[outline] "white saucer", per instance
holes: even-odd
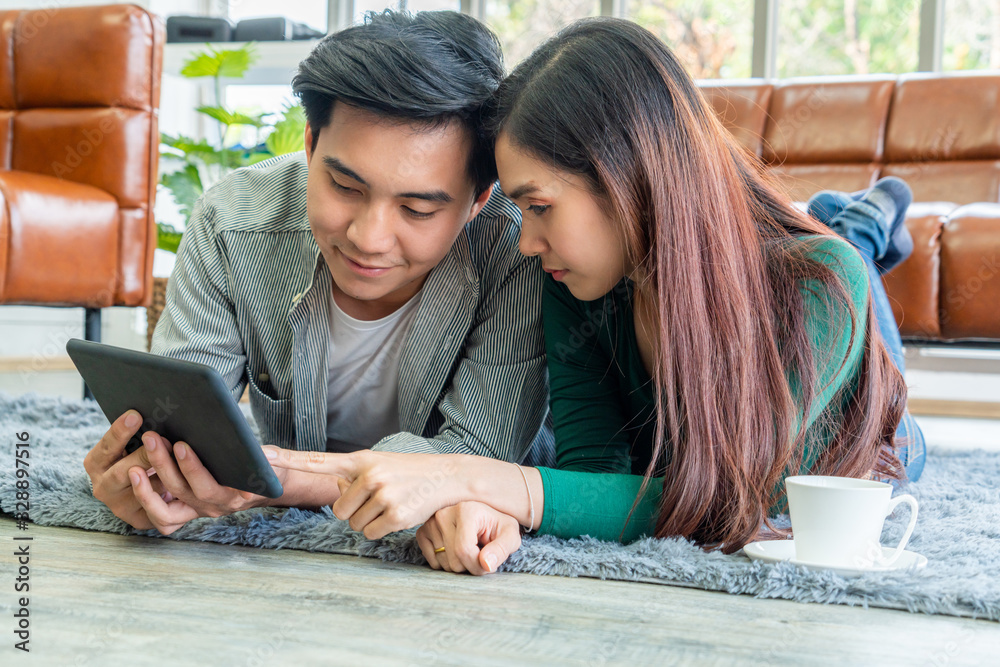
[[[773,540],[754,542],[745,546],[742,551],[751,559],[772,563],[785,561],[815,569],[828,569],[843,575],[853,575],[874,572],[903,570],[911,568],[918,569],[925,567],[928,562],[927,557],[914,552],[905,550],[896,562],[889,566],[879,565],[873,565],[865,568],[847,567],[840,566],[836,567],[795,560],[795,549],[794,540]],[[883,547],[883,556],[890,557],[896,552],[895,548]]]

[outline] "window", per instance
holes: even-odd
[[[449,10],[460,11],[460,0],[354,0],[354,23],[359,24],[363,22],[365,13],[369,11],[381,12],[386,9],[403,9],[412,13],[423,11]]]
[[[506,68],[510,70],[529,55],[533,49],[564,26],[579,18],[600,15],[599,0],[487,0],[485,22],[496,32],[503,46]]]
[[[174,15],[199,15],[203,10],[202,4],[200,0],[150,0],[148,8],[152,12],[158,16],[165,18]]]
[[[779,77],[879,73],[898,73],[915,71],[917,67],[920,2],[915,0],[781,0],[779,6],[777,73]]]
[[[945,5],[943,62],[944,70],[956,70],[994,68],[1000,68],[1000,0],[946,0]]]
[[[380,12],[386,9],[399,9],[400,3],[396,0],[354,0],[354,23],[357,24],[363,23],[364,15],[370,11]]]
[[[751,70],[754,0],[630,0],[628,7],[628,18],[645,27],[662,39],[673,51],[693,78],[730,78],[749,77]]]
[[[406,0],[405,9],[411,12],[447,10],[460,11],[460,4],[459,0]]]

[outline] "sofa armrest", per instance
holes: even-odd
[[[941,239],[941,314],[942,336],[945,340],[1000,340],[1000,273],[1000,204],[984,202],[966,205],[952,212],[943,228]]]
[[[958,208],[957,204],[941,202],[911,204],[907,212],[906,223],[914,242],[913,254],[882,278],[902,337],[914,339],[939,339],[941,335],[940,308],[940,248],[942,229],[949,215]]]
[[[39,174],[19,171],[0,171],[0,303],[75,306],[98,308],[113,305],[119,271],[119,207],[116,199],[110,194],[91,186]]]

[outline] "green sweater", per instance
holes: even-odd
[[[575,299],[566,287],[548,277],[542,300],[550,382],[550,398],[556,444],[556,469],[540,468],[544,491],[544,512],[538,533],[567,538],[589,535],[602,540],[617,541],[651,459],[656,420],[653,384],[643,365],[636,340],[631,303],[632,285],[626,278],[611,292],[598,300],[586,302]],[[815,294],[822,287],[814,281],[802,282],[807,327],[814,346],[814,358],[819,360],[817,392],[805,426],[808,430],[831,404],[842,387],[846,392],[841,400],[849,399],[856,385],[863,350],[869,288],[867,268],[854,248],[838,237],[812,236],[800,238],[816,245],[808,253],[832,268],[845,282],[852,299],[859,332],[850,348],[850,321],[847,312],[830,312],[829,303]],[[652,477],[621,539],[626,542],[654,534],[663,477]],[[829,438],[819,424],[808,434],[802,472],[809,470]],[[794,372],[787,376],[794,396],[798,394]]]

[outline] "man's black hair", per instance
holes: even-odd
[[[483,110],[504,76],[500,41],[487,27],[472,17],[452,11],[410,13],[387,10],[381,13],[368,12],[363,23],[326,36],[301,63],[292,83],[294,92],[300,99],[313,134],[313,151],[321,130],[329,124],[334,102],[341,102],[394,119],[438,125],[458,120],[468,131],[473,143],[468,169],[477,196],[490,187],[497,177],[492,142],[482,127]]]

